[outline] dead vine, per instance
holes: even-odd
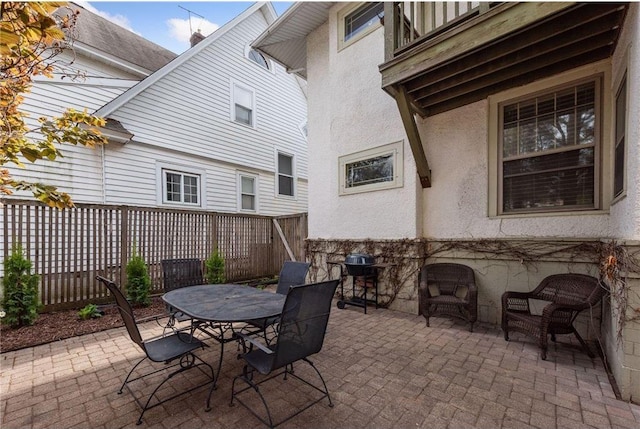
[[[640,274],[640,250],[630,253],[627,247],[612,241],[607,242],[597,241],[569,242],[564,246],[553,240],[493,240],[489,239],[469,240],[452,240],[432,241],[403,239],[405,240],[361,240],[312,240],[306,242],[306,251],[312,262],[312,274],[316,279],[321,266],[326,266],[325,261],[342,262],[348,253],[366,253],[375,256],[378,263],[390,264],[390,269],[385,269],[382,275],[388,286],[381,296],[381,305],[387,307],[397,298],[404,284],[417,276],[420,269],[428,259],[448,255],[454,252],[464,252],[470,254],[473,259],[501,259],[518,261],[528,269],[535,269],[535,265],[545,260],[561,260],[570,263],[587,263],[599,267],[601,280],[606,280],[616,310],[617,324],[617,339],[621,340],[625,324],[631,321],[640,321],[640,307],[633,307],[628,303],[640,301],[630,299],[631,288],[627,285],[626,278],[631,274]],[[409,291],[410,300],[416,292],[414,288]],[[328,270],[324,272],[329,278],[332,274]]]

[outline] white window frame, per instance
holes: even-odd
[[[280,150],[275,150],[275,194],[276,198],[292,199],[296,199],[297,193],[297,177],[296,158],[294,154],[292,153]],[[292,168],[292,176],[290,176],[292,179],[292,191],[293,195],[282,194],[280,193],[279,180],[280,174],[281,176],[279,165],[279,155],[287,156],[291,158]],[[285,174],[281,174],[285,176]]]
[[[403,153],[404,141],[395,142],[358,152],[338,157],[339,167],[339,195],[348,195],[403,187],[403,170],[404,158]],[[347,176],[346,171],[347,165],[357,162],[386,155],[390,155],[394,158],[392,162],[393,168],[393,179],[389,181],[375,183],[351,187],[347,187]]]
[[[306,121],[299,125],[299,130],[305,141],[308,141],[308,122]]]
[[[204,171],[173,164],[163,163],[156,164],[156,179],[158,192],[157,195],[157,205],[162,206],[200,208],[206,208],[204,196],[206,195],[205,191],[206,175]],[[198,199],[198,203],[184,202],[184,187],[181,191],[181,201],[171,201],[167,200],[167,185],[165,173],[169,173],[178,174],[184,176],[196,177],[198,179],[197,183],[198,189],[197,195]]]
[[[265,70],[275,74],[275,70],[274,65],[270,58],[266,57],[265,55],[251,47],[251,43],[248,43],[244,49],[244,56],[246,60],[247,60],[255,66],[262,70]],[[249,57],[250,53],[253,49],[260,54],[264,59],[267,65],[266,68],[262,66]]]
[[[603,139],[610,133],[612,116],[611,97],[606,95],[606,89],[611,87],[611,72],[610,65],[606,60],[584,66],[559,75],[544,79],[528,85],[512,89],[489,97],[488,140],[488,158],[489,162],[488,173],[488,217],[549,216],[564,214],[569,214],[601,212],[608,210],[611,199],[612,185],[604,180],[612,180],[612,171],[609,139]],[[517,213],[502,213],[501,155],[500,134],[500,106],[505,103],[511,102],[517,99],[531,98],[537,95],[547,93],[577,84],[595,78],[601,79],[599,94],[595,97],[599,117],[596,124],[595,135],[596,140],[594,177],[595,184],[593,209],[576,209],[541,211]]]
[[[379,21],[376,23],[371,25],[359,33],[350,38],[349,40],[345,41],[346,32],[345,23],[345,18],[352,13],[364,5],[370,2],[359,2],[357,3],[353,3],[339,11],[337,15],[338,29],[338,51],[340,51],[351,45],[381,27],[382,25]],[[372,2],[370,6],[374,6]]]
[[[237,208],[238,212],[254,213],[258,213],[259,209],[259,176],[255,174],[242,171],[237,171]],[[242,188],[242,178],[248,178],[253,180],[254,190],[253,196],[254,198],[254,209],[247,209],[243,208],[242,203],[242,197],[244,194]]]
[[[255,129],[257,121],[256,102],[256,94],[254,89],[249,86],[237,81],[232,79],[231,82],[230,107],[230,119],[235,123],[247,127]],[[236,88],[246,91],[251,93],[251,124],[247,124],[243,122],[236,119]]]

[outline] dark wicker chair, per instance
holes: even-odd
[[[573,326],[573,322],[581,311],[594,307],[606,292],[596,277],[580,274],[557,274],[546,277],[535,290],[528,292],[519,292],[507,291],[502,296],[502,328],[505,340],[509,341],[509,332],[516,331],[535,338],[541,350],[541,359],[546,360],[549,334],[554,342],[557,334],[574,334],[589,356],[594,357],[585,342]],[[538,300],[550,302],[543,307],[542,315],[531,314],[530,300]]]
[[[241,357],[245,362],[244,371],[233,379],[230,406],[236,400],[248,409],[262,422],[272,428],[286,421],[325,398],[329,400],[329,406],[333,406],[326,384],[321,374],[308,357],[321,351],[325,335],[333,297],[339,281],[331,280],[326,282],[294,286],[289,289],[280,319],[275,343],[265,346],[255,337],[237,333],[244,351]],[[258,386],[274,378],[280,378],[284,373],[284,381],[290,377],[300,380],[322,394],[319,398],[312,400],[275,424],[263,392],[275,393],[278,398],[278,409],[282,409],[284,403],[282,396],[288,394],[299,395],[298,390],[291,386],[284,391],[275,391],[271,389],[261,390]],[[322,383],[322,387],[302,378],[301,374],[305,371],[293,371],[293,363],[303,361],[313,368]],[[266,410],[266,419],[248,405],[260,402],[242,399],[242,393],[252,389],[258,394]],[[236,390],[237,380],[243,380],[248,386]],[[256,372],[267,377],[258,381]],[[244,426],[250,425],[245,421]]]
[[[287,294],[291,286],[300,285],[305,283],[306,278],[310,265],[309,263],[303,262],[285,261],[282,267],[278,278],[278,282],[276,292],[283,295]],[[262,332],[265,336],[265,340],[269,341],[267,334],[267,328],[274,325],[279,319],[279,317],[271,317],[273,318],[257,319],[246,322],[252,327],[258,329],[253,331],[246,331],[254,334]]]
[[[96,276],[97,280],[103,283],[115,298],[117,306],[131,340],[139,346],[146,355],[135,364],[126,377],[117,394],[122,394],[124,387],[128,389],[136,402],[142,409],[141,413],[136,423],[139,426],[142,422],[142,417],[146,411],[179,396],[205,386],[215,381],[215,376],[213,368],[193,353],[197,349],[203,349],[206,345],[199,340],[184,332],[174,332],[169,335],[143,340],[138,328],[131,305],[115,283],[101,276]],[[206,375],[206,380],[186,390],[172,394],[168,397],[161,400],[156,396],[160,388],[177,374],[192,368],[197,368]],[[176,368],[166,376],[152,392],[144,405],[132,391],[129,384],[146,377],[171,368]],[[157,363],[163,363],[162,367],[134,378],[129,379],[138,366],[147,359]],[[158,402],[150,404],[155,395]],[[202,366],[209,367],[210,373],[205,371]]]
[[[436,263],[423,266],[419,276],[419,311],[426,319],[426,324],[430,327],[430,317],[437,315],[445,315],[460,318],[470,323],[469,329],[472,333],[474,324],[477,319],[477,289],[474,272],[469,266],[453,263]]]

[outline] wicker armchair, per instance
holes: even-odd
[[[549,334],[554,343],[558,334],[574,334],[589,356],[594,357],[585,342],[573,326],[573,322],[581,311],[595,306],[606,292],[596,277],[580,274],[556,274],[545,278],[536,289],[530,292],[519,292],[507,291],[502,296],[502,326],[505,340],[509,341],[509,331],[516,331],[532,337],[536,339],[541,350],[541,359],[546,360]],[[544,308],[541,315],[531,314],[530,300],[539,300],[548,302]]]
[[[463,319],[470,324],[469,329],[473,333],[473,326],[477,318],[477,288],[473,269],[464,265],[453,263],[436,263],[423,266],[419,276],[419,311],[426,319],[426,325],[430,326],[430,317],[437,314],[451,316]]]

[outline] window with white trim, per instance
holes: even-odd
[[[184,204],[200,206],[200,184],[201,180],[200,175],[173,170],[166,169],[162,169],[163,204]]]
[[[254,91],[238,84],[234,83],[233,85],[232,102],[232,120],[233,120],[239,123],[253,127],[254,125],[255,100]]]
[[[535,95],[501,103],[499,107],[499,145],[498,156],[499,214],[507,214],[582,210],[598,208],[598,195],[599,139],[601,116],[600,96],[601,88],[600,77],[587,80]]]
[[[339,27],[338,31],[339,37],[338,43],[339,49],[343,49],[371,32],[381,26],[381,20],[384,15],[384,2],[366,2],[352,7],[347,7],[338,13],[338,17]]]
[[[614,175],[613,190],[614,198],[620,196],[623,192],[625,188],[625,148],[626,126],[626,116],[627,108],[626,104],[627,82],[627,74],[625,73],[618,88],[615,101],[615,139],[614,162]]]
[[[294,156],[287,154],[278,151],[277,156],[277,194],[280,196],[288,196],[293,197],[295,194]]]
[[[260,66],[268,70],[270,69],[269,64],[267,60],[261,53],[254,49],[250,47],[249,48],[247,54],[247,58],[249,59]]]
[[[394,143],[339,157],[340,187],[339,191],[340,195],[395,188],[403,186],[403,142]]]
[[[257,176],[245,173],[238,173],[238,199],[239,197],[238,205],[241,211],[246,211],[257,212]]]

